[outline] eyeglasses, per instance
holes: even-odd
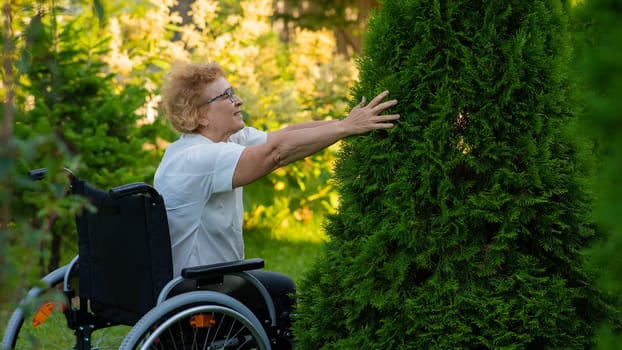
[[[233,103],[235,102],[235,93],[233,88],[229,86],[223,93],[208,100],[206,102],[202,103],[198,106],[199,108],[203,106],[211,103],[225,96]]]

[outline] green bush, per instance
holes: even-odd
[[[66,155],[76,159],[75,163],[63,165],[73,168],[77,176],[105,189],[128,182],[150,180],[158,159],[142,147],[148,140],[144,135],[150,129],[137,127],[137,123],[143,117],[136,112],[145,102],[146,90],[136,86],[115,86],[112,74],[105,74],[106,67],[99,58],[106,52],[106,40],[87,35],[89,30],[98,30],[89,21],[88,15],[73,17],[67,12],[67,18],[60,19],[61,10],[51,7],[49,12],[41,8],[30,13],[30,18],[21,13],[20,19],[28,23],[25,27],[25,35],[16,48],[20,56],[17,66],[20,77],[16,88],[14,134],[17,139],[32,143],[37,139],[46,136],[64,148]],[[46,232],[46,244],[39,247],[44,253],[46,262],[39,273],[44,274],[72,258],[77,250],[73,215],[58,215],[33,221],[33,226]],[[34,168],[42,167],[53,159],[60,160],[58,147],[32,147],[30,157],[19,157],[16,165],[22,175]],[[17,188],[13,192],[12,212],[24,214],[50,205],[47,193],[37,195]],[[40,226],[42,222],[51,221],[47,227]]]
[[[581,118],[580,126],[577,130],[581,137],[587,136],[596,141],[596,149],[601,163],[596,169],[593,184],[597,199],[594,212],[597,222],[608,235],[608,239],[589,251],[602,274],[599,281],[605,290],[614,295],[622,295],[622,257],[619,253],[622,247],[622,187],[619,180],[622,173],[622,115],[619,104],[622,99],[622,34],[622,7],[619,1],[603,0],[589,0],[578,6],[577,12],[582,31],[577,44],[579,48],[578,73],[583,79],[583,95],[586,109]],[[599,349],[622,349],[622,337],[619,327],[616,331],[615,324],[607,324],[603,330],[604,337],[599,341]]]
[[[16,102],[18,106],[14,132],[17,136],[27,139],[43,134],[54,134],[64,141],[70,152],[81,157],[83,165],[79,175],[96,185],[104,187],[118,185],[119,178],[128,181],[145,180],[151,176],[155,165],[146,170],[140,166],[149,164],[145,158],[149,155],[142,145],[147,142],[137,124],[142,117],[136,112],[145,102],[147,91],[139,86],[118,86],[113,79],[114,75],[106,72],[106,66],[100,59],[106,52],[106,39],[95,40],[90,36],[83,36],[83,31],[88,28],[84,18],[67,21],[60,21],[37,13],[32,20],[42,21],[39,27],[30,27],[33,44],[23,51],[28,54],[23,58],[22,81]],[[49,154],[40,154],[41,160]],[[158,160],[152,156],[152,161]]]
[[[10,314],[25,291],[32,286],[33,281],[38,281],[42,273],[48,271],[50,263],[54,260],[51,255],[52,249],[45,249],[56,243],[54,239],[49,233],[57,218],[65,216],[71,217],[84,203],[68,196],[68,179],[61,167],[75,164],[63,143],[52,135],[41,135],[28,141],[10,135],[0,151],[0,205],[2,209],[2,222],[0,226],[0,296],[0,322],[2,331]],[[28,178],[19,163],[28,162],[37,158],[40,151],[55,155],[38,162],[39,166],[48,168],[51,174],[43,180],[35,182]]]
[[[570,71],[570,44],[567,13],[567,2],[508,0],[499,2],[386,0],[371,20],[360,65],[360,82],[354,89],[355,98],[370,97],[387,88],[399,102],[395,110],[403,116],[395,129],[348,140],[338,158],[335,175],[341,202],[337,213],[328,220],[327,230],[331,240],[326,246],[325,257],[317,261],[300,286],[298,318],[294,326],[299,349],[428,349],[584,349],[593,345],[595,331],[602,320],[614,317],[602,292],[594,285],[595,273],[583,266],[582,251],[601,235],[590,225],[590,199],[584,183],[582,151],[564,131],[577,115]]]

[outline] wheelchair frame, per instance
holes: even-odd
[[[175,341],[182,341],[185,350],[188,340],[192,348],[211,349],[253,349],[270,350],[278,337],[285,336],[278,328],[275,307],[267,290],[260,281],[246,271],[264,268],[263,259],[248,259],[246,260],[184,268],[180,276],[172,279],[161,288],[154,306],[143,315],[130,329],[119,346],[121,350],[163,348],[177,348]],[[26,322],[33,314],[36,318],[48,305],[61,304],[63,316],[55,316],[66,323],[60,332],[68,331],[75,340],[69,349],[86,350],[103,348],[99,341],[94,341],[93,333],[98,330],[110,329],[121,324],[117,321],[112,321],[93,312],[91,302],[80,295],[80,282],[78,271],[81,257],[77,256],[70,263],[46,275],[41,281],[41,286],[32,288],[11,316],[2,339],[2,349],[29,349],[33,339],[39,337],[33,327]],[[170,296],[176,287],[189,280],[198,286],[204,281],[222,280],[226,276],[236,276],[257,290],[267,309],[268,319],[260,320],[245,304],[222,292],[207,290],[183,292],[174,296]],[[152,186],[141,182],[115,187],[109,191],[110,198],[116,199],[132,196],[160,196]],[[28,174],[37,181],[45,175],[46,169],[37,169]],[[62,297],[50,292],[62,288]],[[219,333],[222,326],[226,326],[230,330]],[[69,172],[73,184],[77,178]],[[98,340],[105,341],[111,340],[103,336]],[[172,339],[173,334],[182,340]],[[165,347],[165,341],[173,342]]]

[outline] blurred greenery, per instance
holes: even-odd
[[[588,256],[593,260],[600,274],[599,285],[613,295],[622,295],[622,256],[620,252],[622,245],[622,189],[619,178],[622,173],[622,115],[619,104],[622,97],[622,44],[620,37],[622,33],[622,8],[620,1],[602,0],[583,1],[577,8],[575,22],[578,28],[577,53],[577,72],[584,88],[582,96],[585,107],[580,123],[575,131],[580,137],[589,137],[595,141],[594,151],[598,155],[591,182],[597,199],[594,206],[595,219],[608,238],[588,251]],[[604,324],[599,335],[598,349],[622,349],[622,330],[614,324]]]

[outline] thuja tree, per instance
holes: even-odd
[[[575,118],[569,70],[570,45],[567,28],[567,4],[560,1],[505,0],[495,2],[390,0],[382,2],[379,11],[371,18],[360,65],[360,80],[353,90],[354,99],[368,98],[387,88],[397,101],[401,120],[393,130],[346,140],[335,168],[335,179],[342,199],[338,211],[325,225],[330,238],[323,257],[313,266],[299,286],[298,315],[295,325],[298,347],[305,349],[423,349],[427,348],[512,349],[584,349],[594,342],[595,329],[602,319],[609,318],[607,302],[593,282],[594,276],[582,266],[581,251],[598,235],[588,222],[589,198],[584,189],[579,149],[562,130]]]
[[[593,181],[597,199],[595,209],[595,216],[598,223],[608,235],[608,239],[595,247],[590,253],[595,259],[602,274],[599,281],[607,291],[615,295],[622,295],[622,257],[619,253],[622,247],[622,188],[619,184],[619,179],[622,172],[622,113],[619,107],[619,102],[622,98],[622,42],[619,38],[622,34],[622,8],[619,1],[605,0],[590,0],[581,4],[577,11],[580,23],[585,24],[584,35],[578,43],[579,50],[578,73],[583,78],[585,110],[581,117],[579,132],[582,136],[588,136],[596,141],[600,164],[596,169]],[[620,349],[622,342],[622,335],[616,325],[609,324],[604,326],[603,336],[599,342],[600,349]]]

